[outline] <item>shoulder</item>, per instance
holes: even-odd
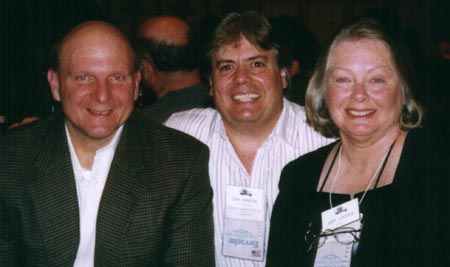
[[[65,140],[64,129],[64,116],[52,116],[48,118],[43,119],[12,129],[8,130],[5,134],[0,137],[0,180],[3,184],[0,184],[0,189],[8,190],[4,183],[10,186],[14,185],[16,190],[25,190],[23,183],[29,181],[39,174],[38,170],[45,169],[46,164],[50,164],[56,158],[62,156],[60,152],[58,143],[62,140]],[[45,158],[48,161],[44,162]]]
[[[287,164],[284,168],[281,175],[280,183],[280,187],[292,187],[290,186],[298,187],[297,183],[308,183],[314,181],[316,177],[318,179],[321,172],[326,159],[336,142],[333,142],[314,151],[305,154]]]
[[[449,136],[443,135],[442,132],[436,131],[433,129],[426,127],[415,129],[409,131],[406,138],[402,155],[403,156],[420,158],[418,157],[424,157],[424,159],[430,159],[430,157],[437,157],[448,156],[450,152],[447,145],[450,140]]]
[[[40,119],[31,123],[27,124],[21,126],[16,128],[10,129],[3,133],[0,137],[0,144],[2,147],[2,151],[6,146],[12,150],[10,152],[24,153],[38,146],[43,142],[52,138],[53,138],[58,129],[62,129],[64,125],[64,116],[61,114],[57,114],[44,119]]]
[[[175,108],[172,97],[170,97],[170,93],[167,94],[157,101],[149,105],[142,109],[139,113],[148,119],[156,122],[161,124],[174,112]]]
[[[291,126],[296,128],[297,130],[300,129],[306,129],[315,132],[311,126],[307,123],[307,119],[306,114],[304,107],[292,102],[285,100],[284,102],[286,117],[286,122],[287,126]]]
[[[164,124],[173,128],[181,128],[191,126],[202,126],[208,124],[210,124],[218,113],[215,109],[211,108],[195,108],[190,110],[179,112],[172,114],[171,116]]]
[[[425,127],[411,130],[407,134],[401,154],[401,159],[399,163],[399,167],[411,170],[424,171],[432,170],[437,174],[439,170],[446,174],[450,174],[450,150],[447,145],[450,140],[449,136],[440,134],[441,133],[429,128]]]
[[[193,137],[174,129],[169,128],[154,122],[134,116],[132,116],[126,123],[122,133],[121,139],[117,147],[115,157],[119,158],[124,161],[126,166],[139,166],[143,167],[139,174],[148,186],[155,183],[173,188],[179,188],[171,191],[171,196],[174,197],[181,192],[186,184],[194,182],[198,184],[194,186],[205,188],[209,186],[208,169],[209,155],[209,151],[208,147]],[[137,162],[137,164],[130,162]]]
[[[316,165],[323,165],[328,155],[333,147],[337,142],[336,140],[335,142],[319,148],[317,150],[307,153],[292,161],[286,165],[285,169],[289,169],[302,168],[306,169],[314,167]]]
[[[203,152],[208,151],[208,148],[202,143],[193,137],[175,129],[170,128],[155,122],[149,120],[141,116],[134,114],[126,123],[126,127],[137,129],[138,134],[137,138],[140,140],[142,149],[148,150],[152,150],[150,153],[154,155],[155,153],[172,154],[184,154],[191,155],[197,152]]]
[[[214,124],[221,120],[218,111],[212,108],[198,108],[176,113],[171,116],[163,125],[179,130],[188,134],[206,143],[206,141],[211,132]]]
[[[304,107],[298,104],[293,102],[286,99],[285,98],[284,103],[286,107],[289,111],[290,112],[302,117],[304,117],[306,120],[306,115]]]
[[[306,114],[303,106],[297,104],[289,101],[285,99],[284,102],[284,119],[282,127],[285,134],[285,138],[288,140],[296,147],[300,150],[300,154],[304,154],[308,152],[313,151],[318,148],[326,145],[336,140],[334,139],[325,137],[318,132],[313,129],[307,122]]]
[[[291,123],[297,127],[312,129],[307,123],[306,113],[304,107],[292,102],[285,100],[284,103],[286,116],[288,123]]]

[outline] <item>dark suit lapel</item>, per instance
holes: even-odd
[[[143,154],[143,143],[139,131],[133,123],[128,122],[125,126],[114,156],[102,196],[97,219],[95,262],[96,265],[118,265],[118,260],[119,252],[122,248],[124,239],[127,231],[129,222],[136,202],[146,190],[143,182],[135,176],[144,167]]]
[[[60,266],[74,263],[79,243],[79,212],[75,181],[64,126],[64,119],[61,115],[50,128],[48,128],[43,140],[36,140],[41,144],[40,151],[35,166],[37,171],[36,177],[30,185],[30,190],[35,207],[37,220],[42,230],[42,237],[48,252],[49,264],[55,266]]]

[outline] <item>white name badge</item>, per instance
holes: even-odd
[[[358,200],[359,199],[355,198],[338,206],[332,208],[323,212],[322,213],[322,231],[335,229],[361,219],[359,209],[359,205]]]
[[[227,186],[226,193],[226,202],[222,251],[223,255],[228,256],[245,259],[262,261],[264,258],[265,227],[266,203],[263,189],[259,188],[251,188],[235,186]]]
[[[334,241],[327,242],[321,247],[317,251],[317,253],[315,258],[314,267],[349,267],[351,262],[352,244],[344,245],[338,242]]]
[[[351,233],[348,231],[361,229],[361,220],[357,220],[341,228],[338,228],[333,231],[329,231],[329,235],[325,237],[321,237],[319,244],[324,244],[317,248],[314,264],[314,267],[349,267],[351,262],[352,254],[356,253],[359,243],[355,240],[355,236],[358,240],[360,237],[360,232],[356,231]]]
[[[360,236],[361,223],[362,215],[359,211],[359,203],[357,198],[356,198],[347,202],[323,212],[322,213],[322,236],[317,244],[322,244],[317,249],[314,263],[314,267],[349,267],[351,262],[352,252],[357,249],[358,245],[357,241]]]

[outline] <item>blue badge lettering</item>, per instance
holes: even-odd
[[[235,245],[235,246],[240,245],[252,246],[253,248],[257,248],[259,244],[259,242],[255,240],[250,240],[235,238],[230,238],[229,241],[231,243]]]

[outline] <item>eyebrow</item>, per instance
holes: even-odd
[[[215,62],[215,67],[217,67],[222,64],[227,63],[231,63],[235,62],[232,60],[228,60],[225,59],[221,60],[217,60],[216,64]]]
[[[392,68],[387,65],[382,65],[380,66],[376,66],[367,70],[368,73],[381,69],[391,71],[393,70],[395,73],[395,69]],[[339,67],[329,68],[330,73],[336,71],[342,71],[351,72],[353,71],[349,68]]]
[[[245,60],[248,61],[252,61],[258,59],[262,59],[267,60],[268,56],[262,55],[255,55],[257,56],[250,57]]]
[[[246,62],[251,61],[253,61],[259,59],[267,60],[268,56],[264,55],[254,55],[256,56],[252,56],[245,59]],[[225,59],[221,59],[216,61],[215,67],[216,67],[222,64],[227,63],[232,63],[235,61],[233,60]]]

